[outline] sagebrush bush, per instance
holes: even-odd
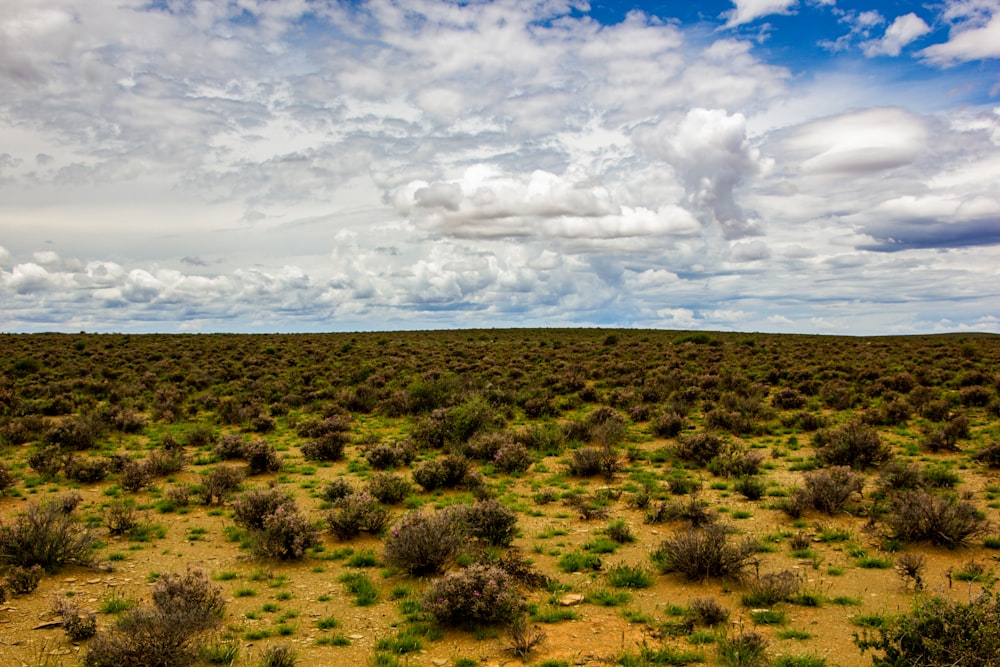
[[[712,627],[723,624],[729,620],[730,614],[729,610],[723,606],[713,598],[693,598],[689,604],[689,608],[697,623]]]
[[[152,476],[165,476],[174,474],[184,469],[187,464],[187,459],[182,449],[159,449],[150,453],[146,461],[146,465],[149,472]]]
[[[63,473],[68,479],[85,484],[95,483],[103,480],[108,474],[110,470],[110,462],[104,457],[81,457],[70,455],[64,460]],[[0,477],[4,474],[0,470]]]
[[[864,629],[855,636],[855,642],[864,654],[871,650],[874,667],[911,667],[946,665],[995,665],[1000,654],[1000,600],[994,590],[987,590],[968,601],[952,600],[936,595],[916,596],[912,610],[889,619],[877,627]]]
[[[442,571],[466,539],[466,534],[453,511],[441,510],[433,512],[413,511],[407,513],[392,526],[384,541],[383,560],[388,564],[396,567],[412,575],[436,574]]]
[[[318,543],[318,532],[301,512],[294,505],[290,506],[280,506],[272,513],[266,516],[261,529],[252,533],[254,553],[265,558],[274,558],[282,560],[293,560],[302,558],[307,550]]]
[[[413,471],[413,480],[425,490],[430,491],[441,488],[451,488],[461,484],[469,473],[469,461],[464,456],[452,454],[441,458],[427,461]]]
[[[924,469],[915,463],[896,461],[891,461],[880,468],[878,482],[878,494],[883,495],[890,491],[911,490],[921,488],[926,485]]]
[[[209,582],[204,571],[191,569],[184,574],[169,573],[159,578],[152,590],[153,608],[136,608],[120,616],[117,624],[106,632],[98,633],[91,641],[82,662],[87,667],[176,667],[190,664],[196,661],[201,634],[219,624],[225,606],[220,587]]]
[[[526,608],[516,581],[501,568],[474,564],[463,570],[450,573],[432,583],[421,599],[421,607],[439,623],[447,625],[492,624],[510,623],[522,617]]]
[[[922,490],[900,492],[890,502],[890,510],[885,520],[894,538],[905,541],[928,541],[933,544],[953,548],[963,545],[971,538],[983,533],[988,528],[988,523],[979,513],[974,505],[951,496],[938,496]]]
[[[2,587],[14,595],[18,596],[30,593],[37,589],[42,577],[43,571],[40,566],[36,564],[29,567],[13,566],[7,568],[3,578]]]
[[[232,501],[231,505],[234,521],[240,526],[253,530],[261,530],[264,526],[265,519],[280,508],[294,510],[295,506],[294,498],[288,493],[275,488],[265,488],[259,487],[245,491]]]
[[[533,461],[533,457],[527,448],[522,444],[518,442],[510,442],[501,447],[495,454],[492,460],[496,468],[506,473],[517,473],[526,471],[531,465]]]
[[[135,505],[133,501],[124,499],[114,499],[104,507],[103,523],[111,535],[122,535],[130,531],[138,525],[139,519],[135,510]]]
[[[352,494],[356,492],[354,488],[348,480],[344,478],[337,478],[326,483],[320,491],[320,497],[324,500],[330,502],[334,502],[344,497]]]
[[[461,531],[469,536],[492,546],[510,546],[517,533],[517,515],[509,508],[496,499],[488,499],[475,502],[471,505],[453,505],[444,511],[451,513],[454,521]]]
[[[266,648],[262,654],[259,664],[260,667],[294,667],[297,663],[297,653],[289,645],[271,645]]]
[[[329,433],[313,439],[301,446],[301,451],[304,458],[308,460],[325,461],[337,461],[343,458],[345,446],[348,440],[345,434],[339,433]]]
[[[17,516],[11,524],[0,523],[0,565],[17,566],[28,568],[38,565],[47,571],[54,571],[67,564],[88,565],[92,559],[92,551],[96,546],[97,538],[89,529],[77,522],[73,516],[62,511],[61,507],[55,503],[38,504],[33,502],[29,504],[24,514]]]
[[[572,475],[583,477],[588,477],[600,474],[609,480],[621,469],[621,462],[619,452],[613,447],[587,447],[579,448],[573,451],[569,465],[569,470]]]
[[[847,466],[854,468],[868,468],[885,462],[891,459],[893,455],[890,447],[882,442],[877,430],[859,421],[852,421],[838,426],[817,431],[813,438],[813,445],[818,448],[817,457],[823,463],[828,465]]]
[[[387,505],[394,505],[402,502],[413,490],[412,485],[401,476],[386,472],[380,472],[370,478],[366,486],[367,493],[374,497],[380,502]]]
[[[204,504],[209,505],[215,503],[221,503],[227,495],[238,488],[246,475],[240,467],[225,465],[216,465],[206,473],[203,473],[201,489],[202,500]]]
[[[685,420],[683,416],[672,410],[665,410],[658,413],[653,419],[651,423],[651,427],[654,434],[662,438],[672,438],[678,436],[683,430],[685,426]]]
[[[245,454],[245,441],[242,435],[235,433],[225,433],[216,442],[213,449],[214,454],[219,458],[223,460],[242,459]]]
[[[282,460],[273,446],[263,439],[258,438],[248,442],[245,446],[244,456],[247,461],[249,475],[255,475],[278,471],[281,468]]]
[[[118,482],[121,487],[127,491],[135,492],[147,486],[153,479],[152,471],[149,465],[144,461],[127,460],[123,462],[118,474]]]
[[[789,599],[797,593],[802,583],[801,578],[790,570],[783,570],[776,572],[770,572],[750,578],[746,583],[746,590],[742,596],[741,600],[744,605],[752,607],[768,607]]]
[[[992,441],[973,455],[974,460],[984,463],[991,468],[1000,468],[1000,442],[996,441]],[[3,473],[0,473],[1,478]],[[0,485],[1,490],[3,485]]]
[[[52,612],[61,617],[63,631],[72,642],[79,642],[91,638],[96,634],[97,628],[96,615],[92,612],[84,612],[73,599],[66,597],[56,597],[52,603]]]
[[[724,636],[718,643],[718,656],[721,664],[727,667],[762,667],[767,663],[766,650],[769,645],[768,639],[755,631],[751,630],[732,636]]]
[[[809,506],[819,511],[832,515],[842,510],[854,494],[861,494],[864,483],[864,477],[853,472],[849,466],[835,466],[804,474],[805,488],[796,493],[804,495],[802,501]]]
[[[351,493],[334,501],[333,507],[326,515],[326,522],[330,531],[340,540],[347,540],[357,536],[363,531],[376,535],[384,530],[390,519],[389,512],[373,497],[365,493]]]
[[[0,461],[0,496],[6,495],[6,489],[13,488],[16,483],[16,478],[2,461]]]
[[[757,548],[757,542],[747,537],[735,544],[731,542],[731,531],[726,527],[716,522],[702,528],[686,530],[664,540],[650,557],[663,573],[678,572],[694,582],[710,578],[723,577],[739,578],[752,562]]]
[[[721,453],[724,443],[719,437],[711,433],[701,432],[679,438],[673,452],[677,457],[683,460],[694,462],[700,465],[705,465]]]
[[[367,448],[364,455],[368,465],[377,470],[385,470],[408,465],[412,462],[416,455],[415,448],[408,442],[391,444],[379,443]]]

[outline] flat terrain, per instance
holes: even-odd
[[[56,623],[52,600],[68,597],[97,616],[98,632],[107,632],[131,605],[149,605],[151,587],[162,575],[197,566],[222,588],[227,607],[220,625],[201,639],[210,649],[238,646],[237,665],[259,665],[269,646],[291,645],[300,665],[360,665],[763,664],[791,656],[843,667],[872,664],[853,636],[909,608],[919,595],[973,599],[995,575],[1000,547],[1000,468],[987,454],[1000,438],[1000,337],[982,335],[861,338],[619,330],[494,330],[310,335],[0,335],[0,459],[11,478],[0,503],[0,523],[11,527],[32,504],[70,503],[75,524],[98,538],[91,565],[67,564],[44,574],[36,589],[0,603],[0,665],[78,665],[91,640],[72,642]],[[528,620],[546,635],[523,659],[510,652],[511,640],[502,624],[443,624],[421,610],[422,594],[441,574],[413,576],[382,558],[392,530],[340,539],[329,531],[326,516],[337,508],[331,482],[378,495],[389,478],[404,490],[385,504],[392,523],[406,514],[495,499],[516,515],[516,536],[510,546],[469,539],[444,566],[452,572],[516,549],[549,583],[520,590]],[[262,554],[256,533],[236,521],[233,506],[249,489],[281,489],[318,531],[318,541],[298,559]],[[729,527],[732,545],[750,537],[757,545],[739,576],[690,578],[652,557],[665,541],[714,523]],[[975,509],[975,529],[961,540],[908,537],[896,521],[903,494],[919,492]],[[460,455],[469,473],[454,485],[428,489],[416,482],[422,465]],[[726,640],[753,631],[767,641],[765,662],[732,663],[720,654]],[[836,470],[848,488],[843,500],[828,508],[807,493]],[[212,499],[204,490],[213,470],[225,465],[245,474],[240,486]],[[791,593],[759,605],[748,594],[769,574],[795,582]],[[692,617],[691,600],[712,598],[729,612],[728,620],[710,628]],[[375,586],[373,601],[350,591],[344,575],[360,575]],[[125,508],[135,524],[115,535],[108,516]],[[840,440],[858,432],[861,449],[838,461]],[[628,586],[614,578],[615,571],[648,575]],[[917,578],[901,572],[902,556],[920,564]],[[230,664],[208,651],[197,664]],[[661,648],[680,658],[669,663],[652,658]],[[336,455],[316,456],[324,436]]]

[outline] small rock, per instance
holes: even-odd
[[[579,604],[583,602],[584,598],[583,594],[578,594],[570,593],[572,594],[567,594],[558,599],[558,603],[562,606],[571,606]]]
[[[439,658],[435,658],[430,661],[436,667],[443,667],[448,664],[449,661],[447,659]]]
[[[349,635],[349,638],[353,640],[359,640],[364,638],[364,636],[360,634],[351,634],[353,635]]]

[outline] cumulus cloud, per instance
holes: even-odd
[[[968,12],[958,13],[954,12],[950,15],[962,20],[953,27],[948,41],[926,47],[920,51],[921,57],[932,64],[944,67],[952,66],[963,62],[996,58],[1000,58],[1000,4],[993,2],[986,3],[956,3],[958,8],[968,8]]]
[[[930,32],[931,28],[918,16],[914,13],[898,16],[887,29],[882,37],[877,40],[873,40],[862,43],[862,50],[867,57],[873,57],[882,55],[889,56],[898,56],[903,48],[920,37]]]
[[[788,13],[798,4],[798,0],[732,0],[735,7],[722,15],[727,18],[726,27],[733,27],[748,23],[769,15]]]

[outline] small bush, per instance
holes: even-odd
[[[367,484],[367,492],[381,502],[387,505],[392,505],[400,503],[411,493],[413,489],[410,483],[400,476],[385,472],[374,474]]]
[[[988,445],[973,455],[973,459],[984,463],[991,468],[1000,468],[1000,442],[996,441],[991,441]]]
[[[38,564],[29,567],[15,566],[9,567],[6,571],[2,587],[11,593],[16,596],[25,595],[36,590],[41,580],[43,570]]]
[[[610,447],[582,447],[573,451],[569,465],[569,470],[571,474],[582,477],[588,477],[600,474],[610,480],[620,469],[621,465],[617,451]]]
[[[307,550],[318,543],[318,532],[301,512],[293,505],[279,507],[272,513],[265,517],[261,530],[253,533],[254,551],[259,556],[284,560],[293,560],[302,558]]]
[[[385,539],[383,555],[383,560],[388,564],[399,568],[413,575],[426,575],[441,572],[463,543],[465,536],[453,512],[441,511],[430,513],[412,511],[404,515],[391,529]]]
[[[907,541],[928,541],[933,544],[953,548],[965,544],[967,540],[984,532],[988,524],[979,514],[972,504],[958,499],[952,496],[937,496],[921,490],[899,493],[892,501],[886,521],[895,539]]]
[[[849,466],[835,466],[830,468],[805,474],[804,502],[817,510],[831,515],[841,511],[853,495],[861,493],[864,482],[863,476],[853,473]]]
[[[526,471],[531,465],[533,461],[533,457],[527,448],[522,444],[518,442],[511,442],[506,444],[497,451],[492,460],[496,468],[506,473],[517,473]]]
[[[612,540],[617,543],[622,544],[634,542],[636,538],[628,523],[620,519],[610,522],[604,529],[604,533]]]
[[[880,469],[878,485],[879,493],[883,495],[888,491],[911,490],[921,488],[926,485],[924,470],[918,465],[914,463],[906,463],[899,461],[891,461]]]
[[[308,460],[323,461],[337,461],[343,458],[345,446],[347,442],[347,438],[344,434],[338,433],[330,433],[311,440],[301,446],[301,451],[304,458]]]
[[[707,626],[712,627],[720,625],[728,621],[730,616],[730,612],[713,598],[696,598],[691,600],[689,608],[697,623]]]
[[[127,491],[135,492],[145,487],[152,481],[153,475],[149,465],[145,462],[131,460],[127,460],[123,462],[118,474],[118,482],[121,487]]]
[[[267,647],[263,652],[259,663],[260,667],[294,667],[297,663],[297,654],[290,646],[284,645],[273,645]]]
[[[221,460],[230,460],[243,458],[245,454],[245,442],[242,435],[235,433],[226,433],[219,438],[213,449],[214,454]]]
[[[353,493],[334,501],[334,507],[326,514],[326,522],[330,531],[340,540],[347,540],[357,536],[363,531],[376,535],[382,532],[388,523],[390,517],[387,509],[380,505],[376,499],[366,493]]]
[[[734,490],[749,500],[758,500],[763,497],[767,489],[767,485],[765,481],[756,476],[743,476],[738,479],[734,485]]]
[[[278,471],[281,467],[282,462],[281,458],[277,453],[274,446],[261,439],[256,439],[246,444],[244,455],[248,464],[248,471],[250,475],[255,475]]]
[[[162,476],[171,475],[184,469],[187,464],[187,459],[182,450],[173,448],[155,450],[149,454],[146,463],[148,470],[152,476]]]
[[[452,454],[439,459],[427,461],[416,469],[413,473],[414,481],[427,491],[443,488],[452,488],[465,481],[469,471],[469,462],[465,457]]]
[[[123,535],[134,529],[139,523],[139,519],[136,513],[134,502],[122,499],[116,499],[109,503],[104,509],[104,524],[108,531],[112,535]]]
[[[863,653],[872,651],[873,664],[879,667],[899,667],[929,665],[993,665],[1000,654],[1000,600],[994,591],[988,590],[967,602],[951,600],[934,595],[917,597],[911,611],[889,619],[875,627],[864,628],[859,634],[855,634],[855,642]]]
[[[627,588],[634,589],[651,587],[654,582],[654,575],[648,570],[640,566],[632,566],[624,564],[619,564],[608,569],[605,574],[609,584],[616,588]]]
[[[754,631],[746,631],[734,636],[723,637],[718,643],[718,655],[720,663],[726,667],[763,667],[766,663],[766,652],[769,642],[764,636]]]
[[[110,468],[110,463],[106,458],[88,457],[80,457],[70,456],[65,460],[63,471],[67,479],[79,482],[83,484],[95,483],[101,481],[108,475]],[[0,470],[0,477],[4,474]]]
[[[245,476],[244,472],[239,467],[224,465],[217,465],[203,475],[202,492],[202,500],[204,504],[209,505],[215,503],[221,503],[227,495],[239,487]]]
[[[0,564],[28,568],[37,565],[50,572],[68,564],[88,565],[91,561],[91,553],[97,542],[96,536],[66,513],[55,503],[40,504],[30,503],[23,515],[18,516],[11,524],[0,524]]]
[[[294,498],[289,494],[274,488],[255,488],[244,492],[231,503],[234,515],[234,521],[242,527],[255,530],[263,529],[265,519],[280,508],[293,509],[295,505]]]
[[[516,582],[504,570],[494,567],[475,564],[459,572],[450,573],[432,583],[421,600],[421,607],[439,623],[449,625],[512,623],[523,616],[525,607]]]
[[[896,570],[907,585],[912,580],[914,587],[917,591],[924,589],[923,575],[926,563],[925,557],[921,554],[905,553],[896,558]]]
[[[717,577],[731,577],[738,578],[751,563],[758,545],[754,540],[747,538],[735,545],[730,542],[730,530],[720,524],[709,524],[703,528],[686,530],[666,540],[651,554],[651,558],[664,573],[679,572],[689,580],[696,581]]]
[[[680,438],[679,438],[674,450],[675,455],[680,459],[693,462],[703,466],[722,452],[724,444],[720,438],[711,433],[701,432]]]
[[[922,444],[931,451],[936,453],[942,450],[953,452],[961,451],[958,445],[960,440],[967,439],[970,435],[969,419],[963,414],[952,416],[944,426],[934,429],[925,434]]]
[[[356,493],[355,489],[347,479],[343,478],[337,478],[325,484],[320,492],[320,497],[324,500],[330,502],[334,502],[349,495]]]
[[[397,443],[392,445],[386,444],[377,444],[368,448],[365,452],[365,458],[369,465],[376,470],[385,470],[410,464],[415,457],[415,449],[410,443]]]
[[[517,516],[513,511],[496,499],[478,501],[471,505],[457,505],[445,510],[451,513],[456,524],[465,534],[493,546],[507,547],[511,544],[517,533]]]
[[[882,442],[877,430],[859,421],[852,421],[839,426],[820,430],[813,436],[813,444],[819,449],[817,456],[824,465],[848,466],[855,468],[868,468],[886,462],[892,458],[892,449]]]
[[[4,463],[0,461],[0,497],[6,494],[7,489],[11,488],[16,484],[16,479]]]
[[[685,420],[683,416],[672,410],[667,410],[657,414],[652,421],[651,426],[653,433],[659,437],[664,438],[672,438],[678,436],[683,430],[685,426]]]
[[[794,573],[788,570],[777,572],[771,572],[759,575],[747,582],[747,589],[740,600],[744,605],[754,607],[767,607],[789,599],[797,593],[801,584],[801,579]]]
[[[52,604],[52,612],[61,617],[63,629],[68,638],[75,643],[91,638],[96,634],[97,628],[96,614],[89,612],[84,612],[73,599],[65,597],[57,597]]]

